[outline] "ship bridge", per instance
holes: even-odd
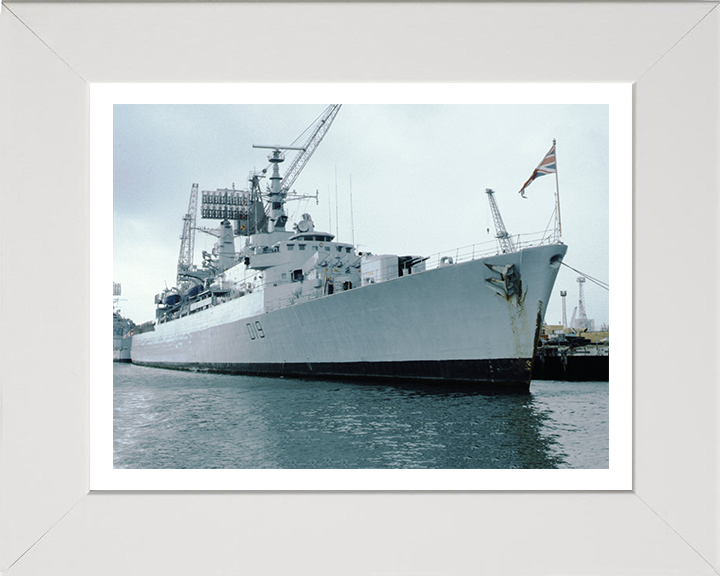
[[[334,239],[334,235],[325,233],[314,233],[310,234],[304,233],[293,235],[287,240],[292,241],[298,240],[301,241],[311,241],[330,242]]]

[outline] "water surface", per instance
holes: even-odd
[[[159,469],[218,468],[244,469],[255,468],[443,468],[447,469],[548,468],[608,468],[608,382],[533,381],[530,394],[497,395],[465,390],[446,390],[436,386],[318,381],[184,372],[141,367],[129,364],[114,364],[114,467]]]

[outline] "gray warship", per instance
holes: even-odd
[[[333,234],[318,229],[309,213],[291,226],[285,208],[292,184],[329,127],[341,105],[330,105],[303,146],[254,146],[269,149],[269,168],[250,175],[245,190],[221,189],[200,192],[197,184],[192,185],[190,206],[185,219],[176,286],[156,294],[156,320],[134,328],[131,357],[134,364],[163,368],[305,378],[443,382],[512,391],[529,390],[538,336],[558,270],[567,249],[555,233],[521,244],[506,232],[492,190],[486,189],[498,234],[490,249],[443,256],[379,254],[358,250],[351,244],[338,241]],[[201,217],[220,221],[214,253],[204,253],[202,266],[192,265],[194,217],[199,199]],[[280,168],[289,150],[299,152],[283,178]]]

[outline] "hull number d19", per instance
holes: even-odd
[[[253,323],[247,323],[246,327],[251,340],[254,340],[258,338],[264,338],[265,336],[263,329],[261,325],[260,321],[256,321]]]

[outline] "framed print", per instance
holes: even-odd
[[[385,84],[91,85],[91,199],[93,292],[122,275],[128,288],[123,308],[134,320],[131,367],[106,362],[110,330],[103,308],[91,309],[91,489],[471,490],[631,489],[631,307],[629,298],[613,300],[619,351],[613,354],[611,383],[584,384],[536,381],[526,397],[532,365],[517,361],[523,374],[511,375],[502,357],[519,354],[525,335],[532,356],[538,309],[560,319],[560,299],[534,291],[557,275],[556,286],[578,283],[574,265],[597,268],[595,274],[631,277],[631,167],[631,86],[627,85]],[[172,289],[155,298],[158,288],[177,265],[177,221],[164,232],[173,252],[162,259],[147,251],[171,205],[184,141],[199,168],[233,148],[231,171],[259,145],[249,142],[274,122],[280,131],[304,115],[315,118],[319,136],[260,154],[272,167],[252,177],[248,188],[238,181],[214,191],[205,184],[192,187],[182,244],[203,255],[202,266],[189,264]],[[510,157],[537,137],[538,157],[559,157],[552,134],[569,141],[563,179],[570,192],[563,210],[557,177],[523,188]],[[200,386],[203,405],[218,402],[224,415],[215,417],[209,406],[180,417],[172,407],[147,404],[159,389],[175,390],[182,376],[164,366],[188,370],[183,406]],[[587,288],[591,320],[582,335],[606,339],[607,290]],[[492,290],[457,292],[454,287],[475,286],[485,269],[492,280],[511,257],[518,292]],[[288,221],[264,226],[251,214],[255,189],[264,201]],[[294,173],[306,149],[315,153],[292,189],[274,191],[273,181]],[[265,301],[259,315],[231,321],[226,309],[244,310],[253,300]],[[402,275],[373,269],[375,262],[416,261]],[[217,222],[237,237],[231,253],[219,252]],[[190,425],[197,418],[205,424],[194,430],[153,440],[159,430]],[[491,180],[496,191],[463,183],[462,173]],[[215,144],[231,117],[240,131],[227,131],[230,142]],[[561,251],[572,244],[576,256],[560,270]],[[181,448],[193,435],[206,456]],[[467,278],[443,282],[437,274],[463,271]],[[501,203],[509,226],[530,232],[509,235],[502,218]],[[419,254],[411,257],[391,256],[392,246]],[[335,99],[343,105],[312,105],[320,97]],[[115,222],[112,263],[109,228],[101,223]],[[237,416],[253,405],[247,428]],[[354,176],[356,202],[350,199],[349,180]],[[581,423],[561,414],[576,410]],[[320,181],[313,194],[303,183]],[[609,215],[608,190],[617,209]],[[115,381],[114,394],[100,382]],[[141,299],[133,285],[146,285]],[[589,373],[587,383],[604,379]],[[147,173],[154,184],[136,178]],[[342,306],[331,313],[322,305]],[[186,197],[176,207],[185,212]]]
[[[9,574],[240,573],[462,574],[466,573],[613,574],[716,574],[720,566],[718,519],[718,399],[714,359],[717,338],[709,326],[715,317],[717,246],[718,13],[714,2],[643,4],[330,4],[38,4],[15,2],[2,5],[0,24],[3,204],[2,217],[2,432],[3,454],[0,570]],[[611,279],[618,293],[632,286],[633,489],[618,492],[481,490],[465,485],[454,491],[370,491],[361,482],[342,491],[318,492],[258,485],[245,492],[133,492],[91,491],[91,313],[95,300],[109,297],[91,281],[91,265],[99,258],[89,236],[97,203],[91,194],[91,85],[147,83],[343,83],[489,84],[503,82],[633,84],[633,200],[632,270]]]

